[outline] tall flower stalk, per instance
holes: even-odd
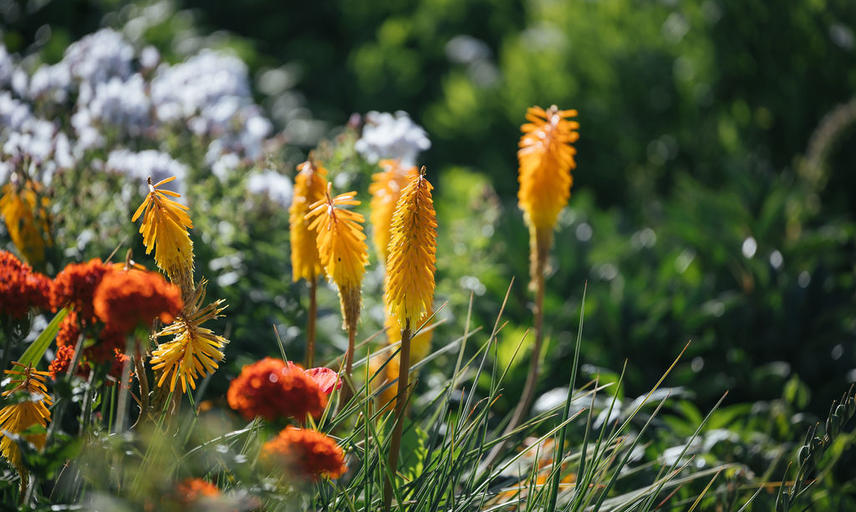
[[[336,285],[338,289],[343,320],[343,328],[348,332],[348,346],[345,356],[344,366],[346,376],[351,377],[357,325],[359,320],[361,304],[361,288],[362,280],[368,260],[368,248],[363,230],[364,217],[360,214],[343,207],[362,204],[355,197],[356,193],[352,191],[333,197],[332,187],[329,183],[324,199],[313,203],[307,217],[310,221],[309,228],[317,233],[317,248],[324,271]],[[340,403],[344,403],[351,397],[352,391],[349,383],[343,390]]]
[[[317,305],[317,290],[318,280],[323,270],[318,250],[315,230],[310,229],[307,217],[311,205],[323,199],[327,190],[326,169],[316,164],[311,155],[309,159],[298,166],[299,172],[295,179],[293,200],[289,210],[292,275],[294,283],[303,278],[308,282],[310,303],[307,318],[307,327],[306,364],[308,368],[313,366],[316,329]]]
[[[173,200],[167,196],[178,198],[179,194],[159,187],[176,179],[171,177],[154,184],[148,178],[149,194],[133,216],[133,222],[142,215],[143,221],[140,230],[148,254],[154,250],[156,263],[181,290],[183,308],[174,321],[155,334],[155,338],[170,337],[170,340],[159,344],[153,352],[150,362],[156,374],[159,390],[169,381],[169,392],[175,391],[176,383],[180,381],[183,394],[195,387],[195,381],[214,372],[224,357],[223,350],[228,340],[202,325],[207,322],[220,317],[225,307],[222,299],[205,304],[205,279],[197,285],[193,279],[193,246],[188,230],[192,225],[188,207]]]
[[[427,311],[432,307],[435,284],[434,278],[436,255],[437,224],[431,191],[433,187],[425,175],[423,166],[419,174],[411,178],[409,183],[402,191],[394,212],[390,232],[384,298],[388,311],[401,325],[401,343],[395,409],[395,423],[390,441],[389,466],[391,473],[395,475],[398,463],[409,375],[412,330]],[[386,480],[384,492],[384,509],[389,510],[392,497],[392,481]]]
[[[560,110],[554,105],[546,110],[536,106],[528,109],[526,116],[527,122],[521,126],[522,136],[519,143],[518,157],[519,163],[519,184],[518,201],[530,233],[530,284],[535,293],[534,325],[535,339],[526,381],[519,401],[505,433],[512,431],[526,415],[533,399],[539,371],[539,361],[543,338],[543,310],[546,263],[553,239],[553,233],[558,216],[568,201],[573,180],[571,172],[576,166],[574,157],[576,150],[571,144],[577,141],[579,123],[569,119],[577,116],[577,110]]]

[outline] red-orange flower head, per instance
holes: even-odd
[[[84,263],[67,265],[54,279],[50,302],[53,309],[59,309],[67,306],[71,306],[78,311],[81,321],[88,324],[95,321],[95,315],[93,305],[93,299],[95,291],[105,274],[111,270],[111,266],[96,258]]]
[[[95,312],[98,318],[110,328],[123,332],[129,332],[139,325],[149,325],[156,317],[165,323],[171,323],[182,310],[183,306],[180,288],[167,282],[159,273],[144,271],[112,271],[105,275],[96,290],[93,301]]]
[[[279,359],[267,357],[255,363],[244,366],[239,376],[231,382],[227,395],[228,404],[248,420],[257,417],[273,420],[280,417],[292,417],[303,421],[308,414],[319,418],[327,404],[327,396],[312,377],[306,374],[300,366],[287,363]]]
[[[189,478],[177,483],[175,491],[177,501],[186,506],[194,505],[199,500],[205,498],[214,498],[220,495],[220,491],[217,486],[205,480],[198,478]]]
[[[22,262],[9,252],[0,250],[0,315],[7,315],[13,318],[23,318],[31,308],[49,309],[51,282],[46,276],[33,272],[30,266]]]
[[[339,478],[348,470],[344,460],[344,452],[334,439],[321,432],[290,426],[280,432],[278,436],[262,445],[261,458],[263,463],[290,476],[307,480],[316,481],[322,477]]]

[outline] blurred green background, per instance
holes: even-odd
[[[560,219],[547,282],[545,371],[538,389],[547,390],[566,382],[584,284],[587,288],[583,353],[586,376],[616,372],[629,360],[625,392],[632,397],[649,389],[689,339],[693,342],[668,384],[687,388],[703,410],[729,389],[728,404],[781,397],[787,382],[805,392],[807,408],[819,414],[856,379],[856,202],[852,199],[856,178],[856,4],[850,0],[769,2],[735,0],[637,1],[528,0],[524,1],[453,0],[285,2],[169,2],[124,4],[110,1],[4,1],[0,5],[4,41],[10,50],[58,60],[67,44],[103,26],[128,27],[128,21],[151,13],[139,38],[156,46],[167,59],[180,59],[184,42],[231,47],[250,65],[258,97],[291,144],[280,165],[288,173],[321,138],[334,139],[353,112],[405,110],[427,130],[433,147],[420,158],[435,178],[440,231],[438,304],[448,300],[434,348],[460,335],[470,292],[474,292],[474,324],[490,327],[510,280],[515,277],[499,351],[506,361],[531,321],[531,297],[526,288],[528,236],[516,203],[516,144],[526,107],[536,104],[579,109],[580,137],[572,200]],[[231,303],[229,373],[262,353],[276,354],[269,327],[277,324],[295,358],[300,352],[305,299],[303,287],[290,285],[285,211],[237,211],[231,206],[240,193],[217,189],[222,202],[205,205],[195,217],[199,267],[210,275],[227,254],[243,251],[242,280],[211,288]],[[333,292],[322,296],[322,333],[331,343],[327,354],[333,357],[342,341]],[[366,283],[365,337],[380,325],[378,275]],[[525,357],[512,366],[509,391],[499,410],[513,405],[526,373]],[[242,228],[219,240],[215,232],[219,218],[232,218]],[[348,158],[333,151],[326,162],[332,172],[348,166]],[[364,191],[371,168],[353,170],[351,181]],[[88,256],[102,256],[104,248],[91,247]]]

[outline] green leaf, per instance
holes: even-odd
[[[32,364],[35,368],[47,349],[58,334],[60,324],[66,316],[68,312],[67,308],[64,308],[56,314],[52,320],[44,330],[30,345],[24,353],[18,360],[19,364],[27,365]]]

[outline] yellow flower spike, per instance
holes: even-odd
[[[342,207],[347,206],[356,206],[362,203],[354,198],[356,193],[352,191],[332,197],[331,192],[332,187],[329,183],[325,198],[311,205],[311,210],[307,217],[311,219],[310,228],[316,231],[319,255],[325,272],[338,287],[340,295],[344,320],[343,325],[345,329],[355,328],[359,318],[361,281],[368,263],[368,250],[363,229],[364,217],[360,214]]]
[[[36,266],[40,265],[45,259],[45,247],[52,245],[49,226],[49,215],[47,209],[49,202],[48,197],[40,197],[41,184],[27,179],[22,186],[18,186],[16,182],[17,175],[13,174],[13,182],[9,183],[3,187],[3,195],[0,199],[0,214],[4,218],[8,232],[13,243],[18,249],[22,257],[29,263]]]
[[[337,285],[343,318],[343,328],[347,330],[349,341],[344,363],[346,376],[351,376],[357,324],[359,319],[361,303],[361,285],[368,259],[368,248],[363,230],[364,217],[360,214],[344,208],[344,206],[357,206],[361,202],[355,199],[355,192],[349,192],[332,197],[332,186],[328,184],[325,198],[312,204],[311,210],[307,216],[311,221],[310,228],[316,232],[319,255],[325,272],[332,281]],[[352,391],[348,385],[340,396],[340,403],[345,404],[350,397]]]
[[[311,205],[324,199],[327,188],[326,169],[316,164],[311,158],[298,166],[299,172],[295,179],[293,200],[289,210],[291,256],[293,281],[297,281],[301,278],[311,282],[321,274],[322,268],[317,246],[315,231],[310,229],[307,217]]]
[[[436,254],[436,233],[437,223],[431,192],[433,187],[425,176],[424,166],[421,172],[411,180],[401,193],[392,221],[385,284],[385,301],[391,314],[406,328],[416,328],[422,315],[432,307],[435,283],[434,278]]]
[[[505,430],[506,435],[515,430],[524,418],[534,397],[538,376],[540,354],[543,340],[543,308],[545,284],[545,271],[548,254],[553,241],[553,230],[559,214],[568,202],[573,181],[571,170],[576,168],[575,155],[577,150],[571,145],[578,140],[579,123],[569,119],[577,116],[577,110],[560,110],[554,105],[545,110],[536,106],[528,109],[526,115],[527,122],[521,126],[522,134],[518,148],[519,176],[518,202],[530,232],[530,286],[535,292],[534,326],[535,336],[527,379],[511,418]],[[485,466],[491,464],[501,453],[506,443],[502,442],[494,446],[485,460]]]
[[[403,189],[412,178],[418,175],[417,167],[402,168],[398,160],[381,160],[378,165],[384,170],[373,174],[369,191],[372,196],[370,207],[371,212],[370,219],[373,230],[373,242],[378,254],[384,263],[387,259],[391,224],[396,205]]]
[[[181,382],[182,392],[186,393],[188,385],[195,390],[195,381],[212,373],[218,368],[218,363],[224,359],[223,348],[229,341],[225,338],[202,326],[207,321],[218,318],[225,307],[221,298],[202,308],[205,292],[204,281],[194,293],[194,301],[191,307],[185,309],[185,313],[154,336],[159,337],[172,336],[172,341],[160,344],[152,353],[151,364],[154,372],[161,372],[157,384],[159,388],[169,379],[170,391],[174,391],[177,381]]]
[[[50,412],[49,408],[52,404],[52,400],[48,394],[44,383],[49,372],[38,371],[29,366],[23,365],[17,362],[13,362],[14,369],[4,371],[11,376],[12,389],[3,392],[1,396],[6,397],[13,393],[21,392],[30,394],[30,399],[17,403],[5,406],[0,411],[0,453],[24,476],[24,469],[21,463],[21,454],[18,445],[4,433],[17,434],[22,432],[35,425],[45,427],[50,420]],[[24,435],[26,440],[40,449],[44,447],[46,440],[46,434]]]
[[[177,192],[157,188],[176,179],[171,177],[152,185],[151,177],[147,179],[149,191],[144,201],[132,216],[133,223],[142,215],[143,220],[139,230],[148,254],[154,250],[156,264],[172,281],[181,286],[186,304],[194,292],[193,275],[193,244],[187,230],[193,226],[188,213],[189,208],[167,197],[182,197]]]
[[[552,243],[552,234],[559,213],[567,205],[573,180],[571,172],[576,166],[574,158],[576,151],[571,144],[577,141],[579,124],[568,119],[577,115],[577,110],[559,110],[555,105],[546,110],[536,106],[528,109],[526,118],[529,122],[521,126],[522,135],[519,144],[518,156],[519,166],[519,184],[518,201],[530,231],[531,265],[530,272],[533,283],[537,278],[539,256],[545,258]]]
[[[402,327],[396,390],[395,411],[396,420],[390,441],[390,448],[388,465],[392,473],[396,474],[402,433],[404,409],[409,381],[411,342],[411,331],[419,326],[418,322],[432,307],[435,284],[434,278],[436,254],[437,223],[431,192],[433,187],[426,177],[424,165],[417,176],[413,177],[402,191],[393,215],[386,267],[385,290],[384,301],[388,308],[388,313],[395,318]],[[384,509],[389,510],[392,497],[392,482],[387,478],[384,488]]]

